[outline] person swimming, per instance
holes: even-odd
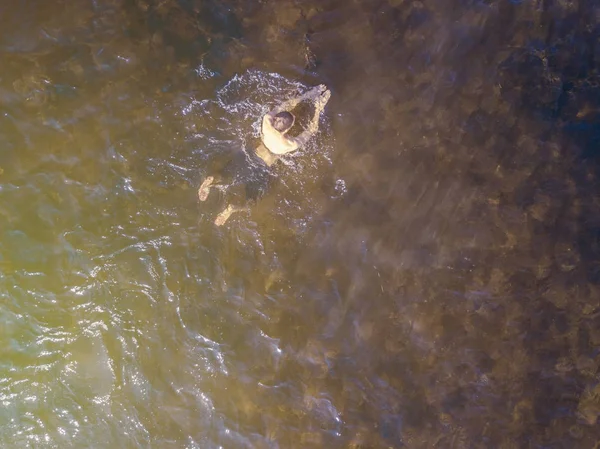
[[[208,176],[201,185],[198,191],[199,200],[204,201],[208,198],[211,186],[227,192],[232,187],[243,186],[243,193],[236,196],[246,197],[241,200],[245,205],[234,205],[232,200],[228,199],[225,209],[219,213],[215,220],[217,227],[225,224],[232,214],[237,211],[247,210],[247,201],[256,201],[264,195],[271,178],[270,167],[283,155],[296,151],[306,144],[318,131],[319,121],[320,116],[330,98],[331,93],[325,85],[319,85],[310,89],[301,96],[288,100],[267,113],[263,118],[261,132],[261,144],[250,154],[245,151],[237,151],[232,159],[218,175]],[[295,123],[295,117],[290,111],[303,101],[313,102],[315,111],[312,118],[302,133],[294,137],[286,135]]]

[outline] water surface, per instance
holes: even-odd
[[[0,6],[0,334],[3,356],[0,361],[1,447],[188,448],[523,448],[595,447],[598,442],[600,311],[598,144],[600,10],[593,2],[417,1],[133,1],[9,2]],[[218,194],[199,204],[196,191],[201,182],[228,154],[258,145],[261,116],[280,100],[316,83],[325,83],[334,91],[315,141],[275,167],[276,181],[263,201],[218,229],[212,222],[224,203]]]

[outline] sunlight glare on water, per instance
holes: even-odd
[[[597,447],[600,400],[598,346],[600,342],[598,150],[600,8],[593,2],[415,1],[404,0],[192,1],[118,0],[65,2],[7,1],[0,5],[0,399],[0,448],[500,448]],[[281,101],[323,82],[334,92],[310,145],[273,166],[274,182],[262,200],[218,228],[213,222],[225,204],[223,192],[215,188],[204,203],[198,200],[198,186],[234,155],[259,145],[262,116]],[[307,123],[307,110],[300,107],[294,133]]]
[[[136,50],[98,43],[78,48],[69,61],[50,67],[35,62],[39,55],[8,53],[12,69],[3,73],[3,83],[21,95],[3,115],[3,132],[13,133],[3,161],[2,208],[5,221],[2,244],[3,340],[3,447],[144,447],[151,445],[158,447],[245,447],[265,438],[244,429],[259,421],[270,401],[281,394],[271,378],[283,356],[277,342],[260,328],[268,318],[262,309],[276,300],[254,294],[245,299],[244,277],[250,274],[258,281],[277,267],[262,251],[262,238],[255,229],[240,230],[228,237],[210,226],[218,204],[196,205],[194,189],[212,157],[253,144],[258,140],[260,120],[268,108],[303,86],[278,74],[251,70],[220,81],[215,93],[158,95],[145,90],[128,64],[140,64],[121,55]],[[218,75],[201,65],[188,75],[194,84]],[[319,414],[322,408],[308,397],[305,409]],[[83,70],[89,73],[71,86],[65,82]],[[285,166],[292,175],[303,168],[292,161]],[[30,73],[31,61],[40,68]]]

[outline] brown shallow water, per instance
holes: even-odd
[[[0,448],[598,448],[600,311],[600,199],[598,190],[600,9],[594,2],[545,1],[169,1],[134,0],[74,2],[8,1],[0,5],[0,267]],[[233,150],[257,144],[261,114],[299,88],[324,82],[334,91],[318,138],[306,149],[275,167],[277,180],[262,202],[218,229],[211,223],[223,204],[218,194],[199,205],[196,191],[203,178]]]

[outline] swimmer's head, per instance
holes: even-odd
[[[273,119],[273,127],[281,133],[284,133],[291,129],[294,123],[295,119],[294,115],[287,111],[283,111],[275,115]]]

